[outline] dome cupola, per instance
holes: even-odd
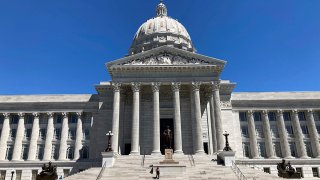
[[[148,20],[140,26],[134,37],[132,44],[129,50],[129,55],[135,54],[152,49],[157,47],[166,45],[192,52],[195,52],[190,36],[185,27],[178,21],[167,16],[167,9],[165,5],[161,0],[156,9],[157,16],[153,18]]]

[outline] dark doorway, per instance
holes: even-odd
[[[129,155],[131,151],[131,144],[125,144],[125,148],[124,155]]]
[[[172,132],[172,149],[174,149],[174,132],[173,119],[160,119],[160,141],[161,147],[160,145],[161,150],[160,148],[162,154],[164,154],[164,148],[165,150],[164,146],[163,133],[167,126],[169,126],[169,127]]]
[[[203,146],[204,144],[204,150],[207,155],[208,153],[208,143],[206,142],[204,142]]]

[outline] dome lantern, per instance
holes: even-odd
[[[158,4],[156,11],[157,12],[157,16],[167,16],[167,9],[165,5],[163,4],[163,0],[160,0],[160,4]]]

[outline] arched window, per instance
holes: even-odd
[[[74,148],[71,146],[67,148],[67,157],[65,158],[72,160],[74,157]]]
[[[88,159],[89,157],[89,148],[87,146],[83,146],[83,147],[80,151],[80,159]]]

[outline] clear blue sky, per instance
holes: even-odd
[[[32,0],[25,1],[11,0],[0,0],[0,94],[58,94],[63,93],[70,94],[95,93],[94,85],[111,79],[103,63],[125,56],[128,50],[135,32],[142,23],[155,15],[155,8],[159,1],[155,0],[60,0],[54,1]],[[237,83],[236,91],[320,91],[320,19],[319,0],[216,0],[165,0],[169,16],[179,20],[187,29],[199,53],[228,61],[221,79],[227,79]]]

